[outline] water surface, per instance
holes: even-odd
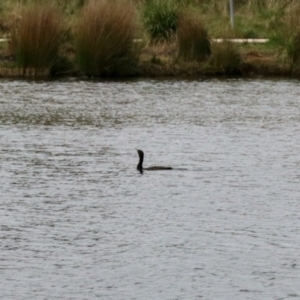
[[[300,244],[299,214],[300,208],[300,135],[299,82],[291,80],[233,80],[175,80],[81,81],[75,80],[38,82],[1,80],[0,85],[0,220],[1,299],[217,299],[280,299],[299,298],[300,266],[299,256]],[[173,171],[146,172],[141,176],[136,169],[138,158],[135,148],[145,150],[145,166],[162,164],[176,167]]]

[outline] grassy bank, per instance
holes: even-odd
[[[6,38],[7,42],[0,42],[0,76],[48,76],[69,75],[82,76],[194,76],[236,75],[249,76],[300,76],[300,5],[298,0],[240,0],[235,6],[235,29],[230,28],[228,1],[220,0],[139,0],[134,1],[118,0],[114,1],[102,0],[1,0],[0,5],[0,38]],[[236,44],[226,40],[222,43],[214,42],[216,38],[266,38],[270,41],[265,44]]]

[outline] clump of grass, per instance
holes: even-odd
[[[210,56],[211,52],[210,46],[210,42],[207,31],[203,24],[194,14],[186,12],[180,16],[178,24],[177,34],[178,50],[178,56],[186,61],[191,60],[196,60],[200,61]]]
[[[284,50],[287,56],[289,62],[292,67],[300,67],[300,17],[299,19],[300,11],[300,4],[296,4],[286,11],[281,23],[277,28],[277,41],[281,46]]]
[[[150,37],[151,41],[155,42],[160,41],[165,41],[169,40],[173,38],[176,32],[178,23],[179,13],[179,5],[173,0],[147,0],[144,7],[142,15],[142,20],[145,28]]]
[[[291,68],[300,68],[300,20],[299,16],[300,12],[300,3],[295,3],[286,9],[284,15],[278,18],[277,22],[273,24],[273,28],[271,38],[270,40],[272,45],[279,46],[282,54],[283,52]]]
[[[63,32],[59,9],[55,6],[50,4],[43,4],[38,2],[27,6],[21,11],[19,19],[14,22],[11,31],[11,47],[16,58],[18,67],[22,70],[22,74],[25,75],[29,73],[35,75],[39,75],[48,73],[50,68],[55,64],[59,56],[59,49],[63,41]]]
[[[95,0],[91,0],[84,6],[76,28],[74,36],[75,40],[75,48],[78,66],[83,73],[88,76],[117,75],[129,75],[137,64],[138,57],[137,52],[137,43],[134,43],[134,39],[136,30],[136,14],[133,5],[129,2],[123,1]]]
[[[212,55],[209,61],[210,66],[212,66],[215,72],[225,74],[236,74],[241,72],[241,62],[242,62],[240,54],[235,46],[232,42],[226,40],[220,43],[213,43],[212,46]]]

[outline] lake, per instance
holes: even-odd
[[[300,298],[300,214],[300,82],[296,80],[227,79],[187,80],[156,79],[87,81],[83,80],[40,81],[4,80],[0,80],[0,225],[0,237],[1,299],[110,299],[115,300],[174,299],[279,299]],[[173,170],[140,173],[135,169],[139,159],[135,148],[145,151],[144,166],[159,165],[173,166]]]

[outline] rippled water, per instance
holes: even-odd
[[[150,80],[97,82],[72,80],[47,82],[1,80],[0,85],[0,221],[0,237],[1,299],[114,299],[279,299],[300,298],[300,214],[300,90],[299,81],[267,80],[204,80],[200,81],[168,80]],[[176,170],[139,174],[136,169],[138,158],[135,147],[145,151],[145,167],[154,164],[172,165]]]

